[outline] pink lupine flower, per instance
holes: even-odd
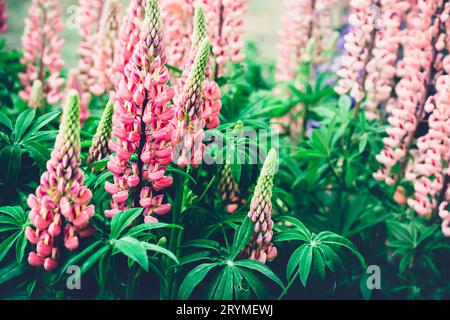
[[[311,35],[315,9],[313,0],[284,0],[284,12],[282,19],[283,24],[279,32],[279,41],[278,46],[279,54],[277,64],[276,80],[283,82],[293,80],[299,67],[301,57]]]
[[[94,54],[93,68],[91,71],[91,75],[95,82],[91,88],[91,92],[96,95],[101,95],[110,91],[114,88],[113,83],[113,66],[116,43],[117,38],[119,37],[120,9],[121,6],[119,0],[106,0],[103,11],[95,47]]]
[[[80,136],[79,113],[80,108],[78,94],[72,90],[67,98],[59,133],[50,159],[47,163],[47,171],[42,174],[40,184],[35,193],[29,196],[27,202],[31,210],[29,216],[33,226],[27,228],[25,233],[29,241],[36,246],[36,252],[30,252],[28,260],[32,266],[43,266],[47,270],[52,270],[57,267],[57,252],[62,249],[58,244],[63,234],[64,246],[71,251],[77,249],[79,242],[79,238],[92,234],[93,230],[89,223],[90,218],[94,215],[94,206],[88,204],[92,197],[91,191],[83,185],[84,175],[79,167],[81,162],[80,155]]]
[[[92,75],[91,71],[94,65],[95,50],[102,12],[104,6],[105,0],[79,0],[79,15],[78,19],[79,27],[79,34],[81,39],[78,51],[80,58],[78,65],[78,73],[77,77],[81,86],[78,90],[80,95],[81,110],[80,117],[82,124],[89,116],[88,106],[91,99],[91,89],[96,82],[96,78]]]
[[[252,260],[257,260],[263,263],[274,260],[277,255],[277,248],[272,244],[273,230],[273,222],[271,217],[272,211],[272,206],[271,202],[273,183],[274,178],[277,168],[277,153],[273,148],[269,153],[262,168],[250,206],[250,210],[248,216],[254,224],[254,231],[249,243],[244,249],[241,255]]]
[[[193,30],[192,22],[192,18],[194,14],[194,0],[161,0],[161,15],[165,32],[165,40],[167,44],[168,63],[173,66],[181,69],[186,64],[189,53],[189,49],[191,46],[191,40],[190,36]]]
[[[204,102],[203,97],[203,86],[205,81],[207,64],[209,60],[210,50],[210,45],[206,37],[200,45],[195,59],[186,81],[180,81],[183,85],[178,91],[174,99],[176,111],[175,130],[173,133],[172,142],[175,147],[174,151],[176,154],[174,158],[180,167],[185,167],[189,165],[196,167],[202,163],[205,146],[203,143],[205,122],[203,117],[204,111],[202,107]]]
[[[25,71],[19,74],[20,81],[24,88],[19,94],[24,101],[29,102],[32,85],[35,80],[41,80],[43,87],[44,97],[49,104],[55,104],[61,100],[61,89],[65,81],[61,78],[60,71],[63,67],[64,63],[60,56],[64,43],[60,35],[63,30],[63,25],[59,5],[57,0],[33,0],[29,8],[28,16],[25,20],[25,30],[21,40],[24,53],[21,61],[25,66]]]
[[[144,15],[144,11],[146,0],[131,0],[124,17],[119,32],[119,38],[116,44],[113,67],[114,69],[113,78],[113,82],[116,87],[118,86],[124,75],[124,70],[132,56],[135,47],[140,40],[141,26]]]
[[[169,72],[166,66],[167,58],[164,48],[161,26],[159,7],[155,0],[148,0],[145,10],[145,17],[142,27],[140,37],[132,56],[124,70],[124,78],[119,82],[113,117],[113,138],[109,144],[109,149],[113,152],[108,163],[108,169],[114,174],[114,184],[106,183],[105,188],[112,196],[111,209],[106,211],[105,215],[109,218],[131,206],[141,205],[145,208],[144,215],[148,217],[155,213],[160,214],[167,213],[171,206],[162,204],[163,197],[158,193],[172,184],[172,178],[165,175],[166,166],[172,161],[171,138],[171,128],[170,123],[175,113],[169,103],[175,93],[168,86]],[[156,221],[147,217],[145,221]],[[136,159],[131,159],[134,154]]]
[[[397,67],[397,75],[402,78],[395,87],[396,99],[391,99],[386,109],[390,114],[388,121],[389,125],[385,132],[389,135],[384,139],[384,148],[376,158],[383,166],[374,176],[377,180],[384,180],[388,184],[392,184],[399,179],[391,172],[396,163],[401,163],[401,171],[404,171],[404,167],[414,139],[418,124],[422,120],[427,99],[427,92],[430,80],[434,57],[434,43],[433,39],[437,39],[437,29],[435,25],[440,19],[432,20],[436,10],[436,5],[428,6],[420,0],[418,5],[413,7],[407,16],[408,26],[404,31],[405,35],[402,41],[404,55]]]
[[[208,34],[212,44],[215,68],[214,71],[215,75],[214,78],[215,80],[226,72],[226,65],[231,62],[236,63],[243,61],[245,57],[241,51],[245,43],[241,38],[244,31],[244,16],[247,11],[246,4],[248,0],[199,0],[198,2],[202,4],[205,12]]]
[[[8,17],[8,7],[7,3],[3,0],[0,0],[0,33],[4,33],[8,31],[8,21],[7,23]]]
[[[377,17],[375,11],[371,10],[372,0],[350,0],[351,12],[349,19],[349,23],[352,29],[345,37],[345,48],[346,52],[341,60],[342,68],[336,73],[340,78],[335,89],[338,94],[342,95],[348,93],[359,103],[363,100],[365,95],[363,87],[367,73],[365,67],[370,57],[374,44],[376,32],[375,25]],[[361,72],[363,75],[361,80]]]
[[[397,73],[396,67],[399,57],[400,44],[403,39],[403,34],[401,30],[401,25],[405,20],[406,13],[410,6],[410,2],[405,0],[397,0],[395,1],[381,1],[380,16],[376,18],[377,30],[371,54],[371,58],[367,64],[366,69],[367,75],[365,83],[363,84],[366,92],[366,100],[364,105],[367,119],[371,120],[379,117],[379,106],[389,100],[394,87],[394,79]]]

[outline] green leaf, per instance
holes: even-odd
[[[167,228],[176,228],[182,230],[184,228],[180,226],[175,224],[159,223],[145,223],[131,228],[125,235],[131,237],[136,237],[145,231],[148,231],[156,229]]]
[[[33,134],[37,132],[59,116],[62,113],[59,111],[55,111],[46,114],[38,118],[33,126],[28,131],[24,136],[23,140],[25,140],[33,135]]]
[[[47,161],[50,157],[50,153],[49,149],[44,146],[43,144],[36,142],[32,141],[28,141],[28,142],[22,144],[23,146],[30,155],[36,162],[39,166],[41,170],[45,170]]]
[[[178,264],[179,262],[177,258],[172,252],[165,248],[157,245],[144,242],[141,242],[145,249],[148,250],[163,254],[164,255],[168,256],[171,259]]]
[[[0,212],[8,215],[16,221],[20,223],[21,224],[23,224],[28,221],[28,217],[27,216],[21,207],[17,206],[3,206],[5,207],[0,207]]]
[[[316,273],[321,281],[323,281],[325,278],[325,263],[322,255],[321,250],[316,247],[313,250],[313,265],[312,263],[313,269]]]
[[[280,221],[291,224],[295,227],[295,229],[301,232],[306,237],[307,241],[310,241],[311,239],[311,233],[302,222],[298,219],[294,217],[290,216],[284,216],[282,217],[281,218],[277,220]]]
[[[258,261],[252,260],[239,260],[234,262],[234,265],[237,266],[253,270],[259,272],[278,284],[282,289],[284,289],[284,285],[283,283],[275,273],[266,265]]]
[[[244,278],[247,282],[251,291],[255,293],[256,297],[261,300],[268,300],[268,291],[266,287],[263,282],[259,279],[251,272],[245,269],[239,268],[238,271]]]
[[[2,112],[0,112],[0,125],[2,125],[10,130],[12,130],[12,124],[9,118]]]
[[[217,263],[205,263],[196,267],[190,271],[183,281],[179,289],[179,300],[187,300],[191,295],[193,291],[206,276],[213,268],[217,266]]]
[[[111,239],[117,239],[123,231],[126,228],[142,213],[143,209],[144,208],[134,208],[121,212],[117,214],[112,218],[111,225],[111,236],[110,234]]]
[[[252,220],[248,217],[246,216],[242,224],[239,228],[235,233],[235,234],[232,251],[230,258],[230,260],[234,260],[248,243],[253,232],[254,224]]]
[[[307,250],[304,251],[300,257],[299,264],[299,273],[300,279],[304,287],[306,287],[307,281],[310,273],[312,262],[312,258],[313,248],[310,246],[308,246]]]
[[[22,275],[30,270],[30,265],[26,262],[19,264],[15,261],[0,270],[0,285],[2,285],[7,282],[13,279]]]
[[[303,255],[304,251],[308,249],[309,245],[307,244],[303,244],[298,248],[294,251],[289,260],[286,269],[286,277],[289,281],[292,277],[299,267],[300,261],[301,256]]]
[[[2,164],[4,172],[4,180],[6,185],[11,188],[15,189],[17,181],[21,168],[21,155],[22,151],[20,145],[12,145],[14,146],[9,146],[3,149],[0,153],[0,160]]]
[[[128,257],[139,264],[144,270],[148,272],[149,265],[148,258],[145,245],[139,241],[134,238],[130,237],[126,237],[118,240],[114,240],[113,244],[115,248]]]
[[[0,262],[2,261],[13,245],[14,243],[18,238],[20,234],[21,233],[14,233],[0,243]]]
[[[102,258],[104,254],[105,254],[110,250],[110,246],[109,245],[105,245],[98,250],[86,259],[85,262],[81,265],[80,270],[81,275],[85,274],[88,271]]]
[[[32,123],[35,117],[35,113],[36,113],[34,109],[28,109],[20,114],[17,119],[14,129],[14,142],[17,143],[21,141],[22,137],[24,134],[28,129]]]
[[[26,247],[28,243],[28,241],[25,235],[24,228],[18,235],[16,242],[16,259],[18,263],[21,263],[23,259],[25,252]]]
[[[218,284],[217,289],[214,295],[214,299],[217,300],[232,300],[233,298],[233,274],[232,267],[228,266],[226,266],[223,272],[223,274]]]

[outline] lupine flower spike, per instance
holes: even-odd
[[[33,266],[43,266],[47,270],[52,270],[58,266],[57,258],[58,252],[63,248],[58,244],[62,241],[68,250],[76,250],[79,244],[79,238],[90,236],[94,231],[93,227],[88,224],[94,213],[94,206],[88,204],[92,197],[92,192],[83,184],[84,175],[80,168],[80,150],[79,99],[78,95],[75,91],[71,91],[67,99],[60,128],[51,157],[47,164],[47,171],[41,175],[41,182],[34,195],[29,195],[27,203],[31,209],[29,217],[34,227],[27,227],[25,234],[30,242],[36,246],[36,251],[29,254],[28,261]]]
[[[96,80],[94,84],[91,88],[92,93],[99,96],[110,91],[114,88],[113,83],[113,66],[116,42],[119,35],[119,26],[120,2],[117,0],[106,0],[104,7],[97,40],[96,45],[93,67],[91,71],[92,77]]]
[[[125,67],[131,58],[135,47],[139,41],[140,37],[142,21],[144,17],[144,11],[146,0],[131,0],[124,17],[119,32],[119,38],[116,44],[113,68],[114,68],[113,81],[114,85],[117,87],[124,76],[123,72]]]
[[[277,250],[272,241],[274,224],[271,218],[272,210],[272,206],[271,202],[273,183],[274,177],[277,169],[278,161],[276,150],[272,149],[269,153],[265,161],[257,183],[253,198],[251,202],[250,209],[248,216],[254,223],[254,231],[249,243],[244,249],[242,255],[250,259],[259,261],[263,263],[274,260],[277,255]]]
[[[24,88],[19,94],[24,101],[29,102],[31,97],[31,92],[32,86],[35,80],[42,81],[44,97],[49,104],[55,104],[61,100],[61,89],[64,83],[60,73],[64,63],[60,56],[64,42],[60,35],[63,30],[63,25],[58,0],[33,0],[29,8],[28,15],[25,21],[25,30],[22,39],[22,45],[24,52],[21,62],[25,65],[25,72],[19,74],[20,81]]]
[[[99,161],[103,159],[108,156],[109,152],[108,143],[112,136],[112,119],[114,108],[114,103],[110,101],[107,105],[104,111],[101,119],[93,139],[92,145],[89,151],[88,163]]]
[[[203,85],[205,80],[207,64],[209,60],[211,46],[206,38],[201,44],[189,75],[184,86],[177,95],[174,100],[176,108],[176,129],[173,135],[173,140],[175,154],[174,158],[180,167],[185,167],[189,164],[196,167],[202,162],[205,145],[203,144],[205,121],[202,116],[203,94]]]
[[[164,195],[159,192],[172,185],[173,179],[165,175],[166,167],[172,160],[171,137],[171,128],[170,123],[174,115],[174,111],[168,103],[174,97],[174,91],[168,87],[169,72],[166,66],[167,59],[164,48],[159,9],[157,2],[153,0],[148,0],[139,41],[130,60],[124,70],[125,77],[120,81],[114,107],[113,124],[113,138],[109,144],[109,149],[113,152],[108,163],[108,169],[114,174],[114,183],[106,183],[105,188],[112,196],[111,209],[106,211],[105,215],[109,218],[130,207],[139,205],[144,208],[145,222],[154,222],[158,220],[152,214],[161,215],[168,213],[171,208],[170,204],[163,204]]]
[[[79,26],[79,34],[81,39],[78,51],[80,58],[78,65],[78,73],[79,83],[81,87],[79,90],[81,108],[80,117],[81,123],[88,118],[88,106],[91,99],[91,88],[96,84],[96,79],[91,72],[94,64],[95,50],[100,24],[100,22],[105,0],[79,0],[79,16],[78,20]]]
[[[0,33],[4,33],[8,31],[8,21],[7,23],[8,17],[8,6],[5,0],[0,0]]]
[[[189,48],[191,45],[191,40],[190,36],[192,32],[192,17],[194,14],[194,0],[161,0],[161,14],[164,27],[167,46],[168,59],[168,63],[173,66],[181,69],[186,64],[189,53]]]

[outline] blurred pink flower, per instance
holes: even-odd
[[[43,87],[43,93],[46,100],[49,104],[55,104],[61,100],[61,89],[65,82],[59,73],[65,62],[59,57],[64,44],[61,34],[63,30],[63,26],[58,0],[33,0],[29,8],[28,16],[25,20],[25,30],[21,40],[24,53],[21,61],[25,66],[25,71],[19,74],[20,81],[23,86],[23,90],[19,94],[24,101],[29,102],[32,87],[34,80],[41,80]]]
[[[8,31],[8,21],[7,23],[8,17],[8,4],[4,1],[6,0],[0,0],[0,33],[4,33]]]

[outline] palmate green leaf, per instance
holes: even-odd
[[[111,249],[110,245],[105,245],[96,251],[86,259],[82,265],[81,264],[80,271],[81,275],[85,274],[88,271],[106,254],[111,250]]]
[[[12,124],[9,118],[2,112],[0,112],[0,125],[3,126],[8,129],[10,130],[14,129],[12,127]]]
[[[21,207],[17,206],[3,206],[5,207],[0,207],[0,213],[3,213],[8,215],[20,225],[24,224],[28,221],[28,217],[27,215]]]
[[[149,265],[147,253],[145,243],[131,237],[125,237],[120,239],[113,241],[113,246],[123,254],[139,264],[144,270],[148,272]]]
[[[192,240],[185,243],[180,247],[184,247],[183,248],[191,247],[203,249],[207,249],[215,251],[219,251],[220,245],[217,241],[208,239],[195,239],[197,240]]]
[[[277,275],[266,265],[258,261],[252,260],[239,260],[234,262],[234,265],[240,267],[250,269],[254,271],[256,271],[264,275],[276,283],[283,289],[284,289],[284,285],[283,283]]]
[[[57,281],[65,274],[68,267],[72,265],[79,265],[85,257],[92,255],[90,254],[94,255],[98,252],[103,250],[103,248],[109,248],[109,246],[105,246],[105,243],[101,241],[97,241],[84,248],[82,251],[78,252],[73,256],[68,259],[60,269],[60,272],[56,280]]]
[[[27,248],[28,241],[25,235],[24,228],[18,235],[17,239],[16,240],[16,260],[18,263],[22,262],[25,252],[26,246]]]
[[[332,249],[326,245],[322,244],[317,245],[322,251],[324,255],[325,259],[325,263],[331,272],[334,274],[339,270],[337,269],[345,271],[345,266],[342,260],[336,252]],[[347,276],[347,281],[351,280]]]
[[[233,298],[233,286],[234,288],[233,274],[232,267],[228,266],[226,266],[223,270],[223,272],[221,276],[215,292],[213,296],[214,300],[232,300]]]
[[[301,257],[300,255],[299,264],[299,273],[300,279],[304,287],[306,287],[307,282],[311,269],[313,254],[313,247],[309,246],[308,246],[306,250],[303,251]]]
[[[17,239],[19,238],[20,234],[21,233],[17,232],[11,235],[0,243],[0,262],[4,259],[6,255],[14,244]]]
[[[176,256],[172,252],[165,248],[157,245],[144,242],[141,242],[145,249],[151,251],[158,253],[160,253],[167,256],[171,259],[176,263],[179,264],[179,261]]]
[[[36,113],[35,110],[30,108],[19,115],[16,122],[13,133],[14,137],[14,142],[16,143],[20,142],[23,136],[33,122]]]
[[[250,289],[255,295],[259,300],[265,300],[269,299],[268,291],[267,288],[261,280],[257,277],[250,271],[243,268],[238,268],[237,270],[242,276],[248,284]]]
[[[157,229],[168,228],[174,228],[178,229],[183,230],[183,227],[179,226],[179,225],[163,223],[144,223],[146,224],[141,224],[131,228],[125,235],[125,236],[132,237],[137,237],[146,231],[149,231]]]
[[[292,277],[294,274],[298,269],[300,265],[300,259],[304,252],[304,251],[308,250],[309,244],[303,244],[298,248],[294,251],[289,260],[286,269],[286,276],[288,280],[292,279]]]
[[[22,151],[20,145],[14,145],[4,148],[0,153],[0,165],[3,166],[4,174],[4,179],[5,183],[13,189],[15,188],[17,181],[21,168],[21,159]]]
[[[281,232],[275,234],[274,239],[275,242],[294,241],[308,241],[308,238],[298,230],[290,230]]]
[[[134,208],[130,209],[115,215],[112,219],[111,224],[111,233],[110,235],[111,239],[117,239],[125,229],[126,228],[142,213],[143,209],[144,208]]]
[[[312,236],[311,233],[302,222],[298,219],[294,217],[290,216],[284,216],[276,220],[279,221],[291,224],[295,230],[302,234],[306,239],[305,241],[310,241]]]
[[[25,149],[36,162],[39,166],[41,170],[45,170],[47,161],[50,157],[50,150],[42,144],[34,141],[29,141],[22,144]]]
[[[29,138],[30,138],[37,132],[51,122],[57,118],[61,113],[60,111],[56,111],[54,112],[46,113],[46,114],[40,117],[36,120],[34,125],[29,129],[23,137],[23,141],[25,141]]]
[[[338,235],[331,232],[326,231],[319,234],[318,234],[314,240],[319,243],[323,244],[332,245],[340,247],[343,247],[347,249],[355,256],[356,256],[360,263],[364,268],[365,264],[366,266],[364,258],[359,252],[351,241],[343,237]]]
[[[180,286],[178,296],[180,300],[185,300],[189,298],[194,290],[212,269],[219,265],[217,263],[205,263],[201,264],[190,271],[185,278]]]
[[[177,267],[182,266],[187,264],[204,260],[213,260],[213,258],[211,258],[211,252],[209,251],[198,251],[191,254],[186,255],[180,258],[179,260],[179,264],[172,267]]]
[[[314,247],[313,252],[313,256],[312,261],[313,259],[312,267],[312,271],[313,269],[322,282],[325,278],[325,272],[326,274],[325,267],[325,262],[322,254],[320,249],[318,247]]]
[[[18,277],[22,275],[30,270],[31,266],[26,262],[19,264],[15,261],[1,269],[0,270],[0,286],[13,279]]]
[[[232,250],[230,257],[230,260],[234,260],[242,250],[249,241],[251,236],[253,232],[254,224],[250,218],[246,216],[242,224],[237,231],[234,238]]]

